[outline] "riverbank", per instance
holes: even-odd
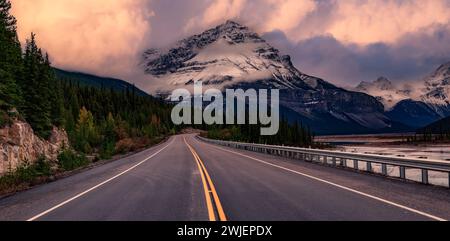
[[[331,148],[329,149],[339,150],[347,152],[381,155],[389,156],[406,157],[426,159],[450,161],[450,142],[421,142],[413,143],[405,141],[415,133],[404,133],[402,134],[388,134],[366,135],[325,136],[320,136],[316,137],[315,141],[330,144]]]

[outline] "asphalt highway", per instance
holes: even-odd
[[[222,147],[202,142],[192,134],[174,136],[164,143],[134,155],[90,169],[69,177],[0,199],[0,220],[47,221],[61,220],[78,221],[90,220],[133,221],[305,221],[374,220],[438,221],[450,219],[450,193],[448,189],[410,183],[323,166],[256,153]]]

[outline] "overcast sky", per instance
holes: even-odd
[[[248,26],[261,35],[285,54],[291,55],[294,63],[301,71],[320,77],[339,85],[350,86],[364,80],[369,81],[383,75],[395,81],[407,81],[419,79],[431,72],[441,64],[450,61],[450,0],[56,0],[13,0],[13,13],[18,19],[18,28],[21,41],[25,40],[33,30],[37,35],[38,42],[51,56],[54,65],[65,69],[83,71],[96,74],[123,78],[145,89],[151,89],[151,80],[142,77],[142,70],[136,67],[139,63],[142,52],[148,47],[162,47],[188,36],[202,31],[231,19]]]

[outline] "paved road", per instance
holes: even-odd
[[[0,220],[138,220],[206,221],[211,220],[245,221],[298,220],[435,220],[450,219],[450,193],[447,189],[402,182],[369,175],[245,151],[226,148],[205,143],[196,139],[194,135],[181,135],[173,137],[164,143],[132,156],[91,169],[73,176],[20,193],[0,200]]]

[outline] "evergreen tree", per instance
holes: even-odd
[[[16,30],[16,19],[10,14],[11,4],[9,0],[0,0],[0,110],[4,110],[9,111],[11,108],[20,106],[21,102],[21,92],[16,80],[20,76],[22,63],[21,54],[21,49]]]
[[[50,110],[51,120],[52,124],[59,127],[63,127],[65,124],[65,112],[63,98],[63,92],[61,82],[57,80],[53,69],[50,62],[48,54],[46,54],[44,64],[42,68],[43,81],[48,82],[49,88],[50,86],[49,93],[49,100],[51,109]]]
[[[101,156],[102,159],[109,159],[114,154],[115,150],[115,144],[117,140],[116,133],[115,134],[116,128],[115,120],[114,118],[112,114],[113,113],[109,113],[104,125],[103,132],[103,138],[100,156]]]
[[[36,44],[35,35],[31,33],[31,39],[27,41],[25,54],[24,57],[24,66],[23,77],[21,81],[25,101],[22,111],[26,119],[30,124],[35,132],[40,136],[46,138],[49,136],[52,127],[51,118],[50,86],[50,77],[46,63],[41,51]]]

